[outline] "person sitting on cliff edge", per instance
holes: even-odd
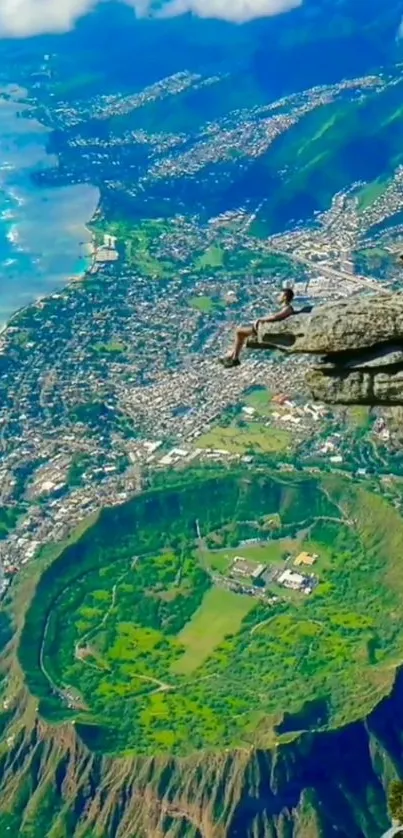
[[[237,328],[233,348],[229,355],[219,359],[219,362],[226,368],[232,368],[240,365],[240,355],[246,342],[249,337],[257,337],[259,324],[275,322],[283,320],[289,317],[295,313],[293,306],[294,292],[290,287],[283,290],[279,299],[279,303],[281,307],[279,311],[273,315],[260,318],[252,324],[241,325]]]

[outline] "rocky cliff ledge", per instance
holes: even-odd
[[[309,314],[298,314],[282,322],[266,323],[259,327],[257,339],[250,339],[247,344],[250,349],[280,350],[287,353],[305,353],[315,356],[306,375],[307,386],[314,400],[332,404],[403,405],[403,293],[392,294],[383,293],[377,295],[340,301],[319,307]]]

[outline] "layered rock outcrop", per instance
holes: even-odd
[[[314,400],[332,404],[403,405],[403,293],[383,293],[362,298],[355,297],[345,301],[330,303],[319,307],[309,314],[298,314],[284,321],[264,323],[259,326],[257,339],[248,340],[248,347],[282,351],[288,353],[306,353],[314,357],[306,375],[307,386]]]

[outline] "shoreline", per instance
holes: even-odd
[[[14,320],[33,306],[37,306],[39,302],[45,301],[50,298],[56,293],[61,292],[66,289],[71,285],[77,284],[79,282],[85,281],[85,278],[90,275],[91,268],[93,267],[95,260],[93,257],[90,267],[85,269],[83,273],[66,278],[66,282],[59,288],[56,286],[46,294],[37,297],[27,304],[17,309],[11,316],[4,325],[0,326],[0,335],[4,335],[8,328],[13,325]]]
[[[3,282],[4,298],[2,305],[4,316],[0,323],[0,333],[3,337],[24,311],[68,287],[72,283],[81,282],[94,271],[97,255],[93,225],[100,214],[102,198],[98,185],[88,184],[93,194],[89,196],[83,188],[86,184],[57,184],[44,190],[29,183],[29,172],[38,165],[42,166],[54,165],[55,156],[49,154],[49,139],[53,130],[34,116],[35,107],[26,101],[27,90],[16,88],[11,100],[7,100],[7,120],[10,114],[10,125],[6,122],[4,128],[10,131],[11,140],[10,164],[0,186],[6,200],[11,196],[17,205],[9,224],[6,216],[3,220],[6,225],[4,240],[9,242],[12,250],[7,255],[15,261],[14,276],[8,276],[6,262]],[[24,146],[28,151],[24,157],[19,154],[19,140],[21,136],[26,142]],[[53,208],[41,215],[41,199],[51,203],[46,205]],[[16,253],[15,243],[18,239],[21,245],[17,250],[21,250],[24,255]],[[36,244],[40,260],[37,268],[35,256]],[[0,103],[3,98],[1,94],[10,90],[3,87],[0,93]],[[24,117],[24,112],[29,112],[34,118]],[[22,295],[29,299],[18,304]],[[41,141],[38,147],[38,133]]]
[[[45,301],[57,293],[63,291],[73,285],[83,282],[89,276],[94,276],[97,272],[94,268],[97,263],[97,254],[99,249],[95,242],[95,234],[92,228],[93,221],[99,216],[102,200],[100,195],[93,216],[84,225],[84,229],[88,231],[91,235],[91,240],[85,244],[90,250],[89,254],[85,257],[89,264],[82,273],[66,276],[66,281],[60,286],[56,286],[47,293],[37,297],[27,304],[16,309],[6,323],[0,326],[0,336],[3,337],[9,328],[13,326],[14,320],[26,311],[40,302]]]
[[[83,226],[91,233],[91,241],[86,244],[89,249],[89,253],[87,257],[89,264],[84,271],[75,275],[66,276],[66,280],[60,287],[56,286],[46,294],[37,297],[27,304],[17,309],[0,329],[0,336],[4,337],[8,329],[13,326],[15,320],[24,312],[44,301],[51,298],[55,293],[61,293],[72,286],[83,283],[88,277],[95,276],[98,272],[101,266],[111,261],[115,262],[119,260],[119,255],[116,245],[116,238],[104,234],[104,244],[97,245],[95,233],[92,227],[94,220],[98,218],[100,214],[101,202],[101,195],[100,197],[97,206],[90,220]],[[105,259],[99,258],[103,251]]]

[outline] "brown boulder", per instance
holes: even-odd
[[[303,353],[320,356],[306,374],[306,382],[312,397],[316,400],[332,404],[403,405],[403,293],[392,294],[386,293],[327,304],[317,308],[312,313],[295,315],[281,322],[267,323],[259,326],[257,339],[249,340],[247,347],[282,351],[288,353]]]
[[[299,314],[279,322],[260,324],[258,332],[258,341],[248,341],[249,348],[275,348],[294,353],[326,354],[352,351],[372,347],[386,342],[403,343],[403,294],[387,294],[382,294],[331,303],[319,307],[309,314]]]

